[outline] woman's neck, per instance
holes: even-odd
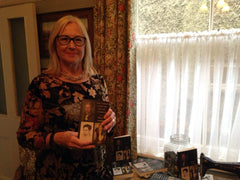
[[[61,63],[61,68],[60,77],[59,77],[61,80],[70,82],[74,83],[78,83],[84,81],[85,81],[89,78],[88,77],[85,73],[84,74],[80,63],[78,64],[65,64]]]
[[[62,73],[74,76],[78,76],[84,73],[83,72],[80,62],[79,64],[66,64],[68,65],[64,64],[61,64],[61,73]]]

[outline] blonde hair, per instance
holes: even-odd
[[[84,36],[86,37],[85,49],[85,53],[82,62],[82,67],[83,75],[85,75],[89,76],[97,73],[93,65],[92,54],[90,41],[89,38],[87,31],[85,27],[79,18],[71,15],[67,15],[59,19],[55,24],[50,34],[49,39],[48,45],[49,47],[50,61],[47,70],[43,71],[46,73],[55,75],[59,75],[61,70],[60,67],[60,63],[56,48],[56,38],[64,29],[69,23],[76,23],[82,31]]]

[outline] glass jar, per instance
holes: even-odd
[[[168,169],[168,174],[173,175],[171,176],[179,177],[179,172],[177,166],[177,152],[187,148],[193,147],[190,144],[190,139],[187,135],[181,134],[175,134],[170,136],[170,142],[166,143],[164,146],[164,157],[165,167],[169,168]]]
[[[165,144],[164,147],[164,152],[170,151],[174,151],[175,153],[184,149],[192,147],[190,144],[190,139],[187,135],[183,134],[175,134],[170,136],[170,142]]]

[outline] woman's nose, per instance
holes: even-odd
[[[73,40],[70,40],[69,45],[68,43],[69,48],[75,49],[76,46]]]

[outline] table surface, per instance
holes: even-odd
[[[202,179],[204,180],[240,180],[236,175],[228,173],[224,173],[215,171],[210,171],[206,173],[205,178]],[[115,176],[114,175],[113,180],[147,180],[147,178],[141,178],[135,173],[133,173],[131,177],[127,177]],[[200,177],[199,179],[201,179]]]

